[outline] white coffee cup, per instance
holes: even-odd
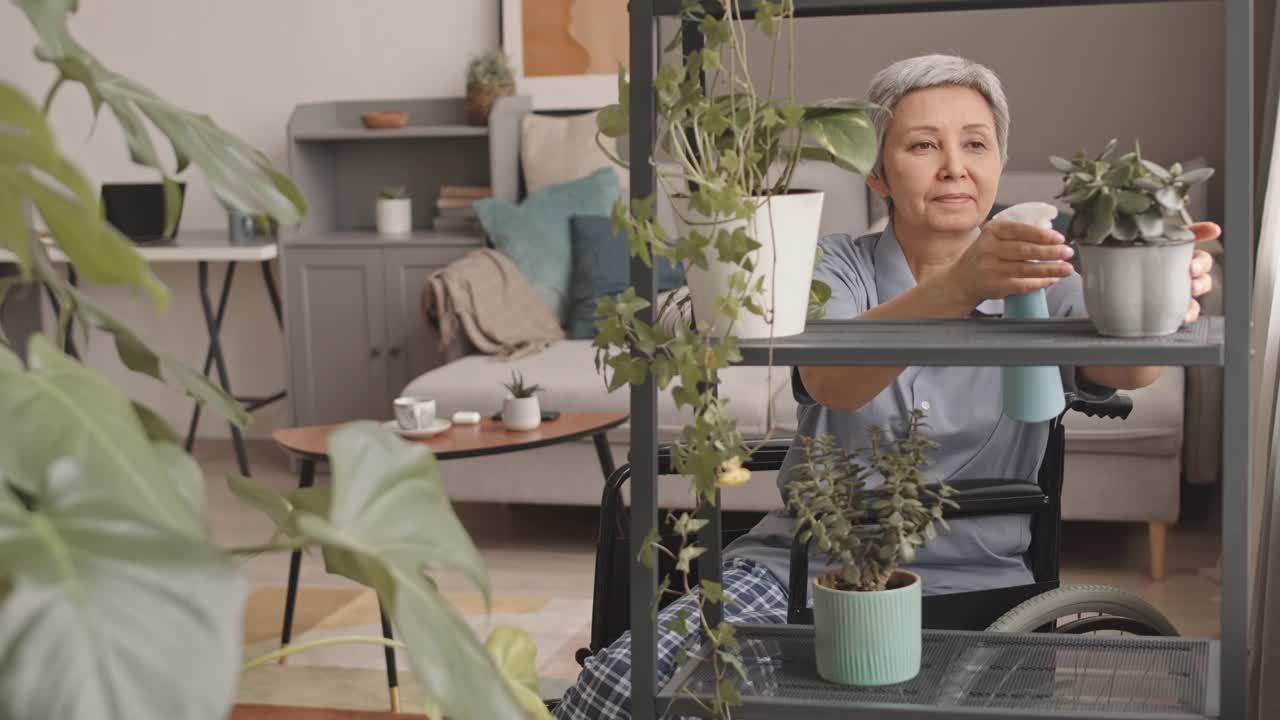
[[[431,426],[436,420],[436,401],[407,396],[402,396],[394,400],[395,419],[400,428],[404,430],[414,430],[425,429]]]

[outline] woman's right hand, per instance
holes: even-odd
[[[1048,287],[1075,272],[1068,260],[1074,253],[1061,234],[1053,230],[1019,222],[991,221],[984,226],[980,235],[946,272],[942,279],[973,308],[987,299],[999,299]]]

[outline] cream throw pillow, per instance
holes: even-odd
[[[521,139],[521,160],[527,195],[535,193],[548,187],[583,178],[602,167],[612,166],[624,191],[629,185],[627,173],[611,161],[608,155],[595,143],[597,111],[567,116],[557,116],[529,113],[522,118]],[[602,137],[602,142],[611,145],[616,141]]]

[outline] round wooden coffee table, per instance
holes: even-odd
[[[626,412],[567,412],[531,431],[509,431],[500,422],[487,418],[474,425],[455,425],[445,432],[427,439],[409,440],[429,447],[439,461],[493,455],[535,449],[589,437],[593,438],[605,481],[613,474],[615,467],[606,432],[626,422],[629,416]],[[273,432],[273,440],[288,453],[298,458],[300,465],[299,488],[312,487],[316,462],[327,461],[328,437],[340,426],[335,424],[281,429]],[[282,648],[290,643],[301,556],[299,549],[291,554],[281,639]],[[385,651],[392,710],[399,712],[398,684],[394,650],[388,646]],[[389,620],[383,611],[381,619],[384,637],[392,638]]]

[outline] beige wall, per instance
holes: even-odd
[[[300,102],[345,98],[461,96],[467,59],[498,42],[497,3],[487,0],[461,3],[445,0],[84,0],[70,27],[77,37],[109,67],[133,77],[173,103],[211,114],[220,124],[260,148],[280,167],[285,167],[285,126],[291,107]],[[234,387],[238,393],[267,394],[284,386],[284,352],[256,267],[240,267],[224,339]],[[203,359],[205,341],[193,266],[160,267],[159,276],[173,291],[173,304],[163,318],[118,291],[93,292],[156,344],[197,366]],[[54,127],[62,146],[95,182],[154,178],[130,163],[114,120],[105,113],[91,137],[84,93],[68,87],[54,106]],[[32,59],[35,37],[27,21],[11,2],[0,3],[0,76],[41,98],[53,76],[48,67]],[[105,337],[95,337],[87,359],[138,398],[151,404],[184,433],[190,406],[182,397],[122,369]],[[188,202],[183,228],[225,228],[222,212],[198,175],[189,173]],[[262,436],[286,421],[285,407],[279,404],[259,414],[252,433]],[[226,425],[203,421],[201,434],[226,436]]]
[[[797,23],[797,97],[802,100],[839,96],[865,97],[873,73],[895,60],[932,51],[967,56],[989,66],[1003,79],[1011,108],[1010,169],[1049,170],[1048,154],[1070,154],[1082,146],[1098,151],[1111,136],[1130,147],[1139,138],[1145,155],[1163,163],[1202,155],[1215,167],[1221,167],[1223,146],[1223,50],[1221,6],[1218,2],[1173,3],[812,19]],[[768,69],[767,46],[753,46],[752,65],[757,85]],[[1219,214],[1221,191],[1210,194],[1210,215]]]

